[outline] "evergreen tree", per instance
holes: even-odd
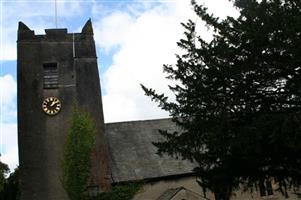
[[[185,29],[185,39],[178,41],[178,46],[186,52],[178,56],[176,65],[164,65],[164,71],[168,74],[167,78],[177,81],[175,85],[169,85],[170,89],[177,99],[172,103],[164,94],[159,94],[153,89],[142,87],[146,94],[159,103],[160,107],[169,112],[173,121],[183,130],[179,132],[168,132],[164,130],[160,131],[166,140],[155,144],[158,148],[158,152],[183,157],[199,164],[195,170],[201,186],[214,192],[217,199],[228,200],[234,190],[243,185],[250,189],[256,187],[260,183],[273,179],[279,186],[280,191],[286,196],[289,188],[300,188],[301,178],[301,54],[301,1],[291,0],[233,0],[233,5],[241,12],[238,18],[228,17],[222,20],[210,14],[205,6],[192,2],[193,7],[196,13],[214,32],[212,41],[207,42],[195,33],[195,23],[190,20],[183,25]]]

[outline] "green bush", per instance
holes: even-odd
[[[0,161],[0,190],[1,192],[3,188],[6,180],[5,181],[5,177],[9,172],[9,170],[8,165],[5,164]]]
[[[14,172],[13,172],[6,178],[4,183],[3,188],[0,192],[0,200],[20,200],[19,176],[19,168],[16,168]]]
[[[63,172],[62,182],[65,189],[70,199],[71,200],[83,200],[88,199],[87,190],[87,182],[90,174],[91,162],[91,152],[95,144],[95,140],[96,130],[92,120],[89,116],[88,113],[80,111],[75,105],[74,107],[71,122],[71,124],[64,149]]]
[[[100,194],[97,198],[97,200],[129,200],[133,199],[134,195],[138,192],[142,185],[141,183],[123,183],[125,184],[120,184],[113,186],[112,191],[110,192]]]

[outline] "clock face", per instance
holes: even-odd
[[[43,101],[42,106],[42,108],[45,113],[49,115],[54,115],[58,114],[59,110],[60,112],[61,107],[61,103],[59,99],[55,97],[48,97]]]

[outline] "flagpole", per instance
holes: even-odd
[[[58,28],[57,19],[57,0],[55,0],[55,27]]]

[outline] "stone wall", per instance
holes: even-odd
[[[160,196],[166,191],[170,189],[180,188],[183,187],[188,190],[183,190],[179,191],[178,195],[176,195],[170,200],[184,200],[182,199],[189,200],[203,200],[207,199],[210,200],[214,200],[214,196],[211,192],[207,192],[205,197],[202,189],[197,183],[195,177],[189,176],[191,177],[181,177],[173,179],[164,180],[146,183],[135,196],[133,200],[159,200]],[[274,195],[269,196],[261,197],[258,191],[254,191],[253,193],[247,192],[238,191],[238,192],[233,193],[231,200],[267,200],[265,199],[274,200],[282,200],[286,198],[278,192],[274,191]],[[301,199],[297,195],[290,191],[288,200],[296,200]],[[276,185],[274,185],[274,189],[276,189]],[[195,196],[199,196],[198,198]],[[165,199],[168,200],[170,199]]]

